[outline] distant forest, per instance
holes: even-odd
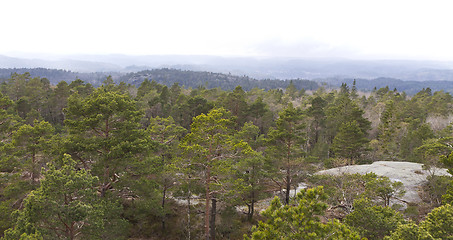
[[[283,80],[269,79],[256,79],[246,76],[239,76],[228,74],[210,72],[181,70],[166,68],[127,73],[113,72],[104,72],[82,73],[63,70],[40,68],[10,68],[6,69],[0,69],[0,82],[9,79],[13,73],[22,74],[29,72],[31,77],[39,77],[48,79],[51,84],[55,85],[62,81],[70,82],[79,79],[96,87],[101,85],[107,76],[111,76],[114,82],[122,82],[133,85],[137,87],[146,79],[171,87],[175,82],[187,88],[196,88],[203,87],[209,89],[216,88],[220,88],[224,90],[232,90],[239,85],[246,91],[256,88],[267,90],[274,89],[285,89],[292,82],[297,89],[314,90],[321,86],[328,89],[335,89],[345,83],[351,86],[356,80],[356,86],[358,90],[368,92],[385,87],[412,95],[426,88],[436,91],[442,90],[446,92],[453,93],[453,81],[405,81],[397,79],[383,77],[374,79],[332,78],[322,78],[314,80],[290,79]]]
[[[320,86],[314,81],[297,79],[293,80],[269,80],[271,79],[259,80],[244,76],[235,76],[230,74],[226,74],[209,72],[187,71],[183,71],[172,69],[164,69],[149,70],[128,74],[121,77],[120,81],[138,86],[146,79],[155,81],[160,84],[170,86],[176,83],[188,87],[194,88],[202,86],[210,89],[219,87],[224,90],[233,90],[236,86],[240,85],[244,90],[248,91],[254,88],[269,90],[272,89],[282,89],[288,87],[291,81],[297,89],[314,90]]]
[[[1,69],[0,67],[0,81],[10,79],[11,75],[15,73],[20,74],[29,73],[31,77],[36,77],[45,78],[49,80],[51,84],[56,85],[61,81],[65,81],[69,83],[77,79],[80,79],[95,86],[100,84],[106,77],[110,75],[115,77],[119,74],[117,73],[98,72],[94,73],[81,73],[58,69],[36,68],[11,68]]]
[[[344,83],[352,85],[355,80],[357,89],[367,92],[382,88],[388,87],[393,90],[404,92],[409,95],[414,95],[425,88],[429,88],[434,91],[440,91],[442,90],[446,92],[453,93],[453,81],[405,81],[397,79],[392,78],[380,77],[382,78],[371,79],[353,79],[335,78],[325,79],[319,80],[324,83],[328,83],[333,89],[339,86]]]

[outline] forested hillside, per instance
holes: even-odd
[[[44,78],[48,79],[51,84],[55,85],[62,81],[71,82],[77,79],[82,79],[86,82],[98,86],[108,76],[110,75],[118,79],[118,73],[108,72],[84,73],[80,73],[71,71],[63,70],[52,69],[42,68],[0,68],[0,81],[9,79],[13,73],[22,74],[28,73],[32,77],[37,77]]]
[[[388,87],[362,92],[355,85],[343,85],[333,90],[317,87],[313,82],[300,80],[263,82],[241,77],[212,73],[193,73],[163,69],[124,76],[137,81],[115,83],[114,78],[106,77],[98,87],[79,79],[52,84],[48,79],[27,74],[13,74],[0,84],[0,232],[3,239],[279,239],[449,239],[453,234],[453,192],[451,176],[436,176],[435,167],[446,167],[453,175],[453,125],[453,97],[447,92],[426,88],[411,96]],[[401,202],[402,189],[401,182],[374,174],[316,175],[318,171],[334,167],[375,162],[376,161],[406,161],[422,163],[431,175],[420,189],[421,203]],[[207,82],[190,80],[198,74],[203,75]],[[308,185],[295,196],[294,191],[302,183]]]
[[[285,89],[292,82],[297,89],[314,90],[323,85],[327,89],[335,89],[340,87],[344,82],[351,87],[355,81],[357,90],[368,92],[381,88],[389,87],[389,89],[404,92],[409,95],[414,95],[425,88],[429,88],[435,91],[453,92],[453,81],[432,81],[428,78],[424,81],[404,81],[399,79],[382,77],[373,79],[351,78],[321,78],[312,80],[298,79],[257,79],[246,76],[240,76],[229,74],[201,71],[194,71],[163,68],[126,73],[120,72],[101,72],[83,73],[63,70],[40,68],[10,68],[8,69],[0,68],[0,82],[5,81],[10,78],[12,74],[16,73],[20,74],[29,73],[31,77],[47,78],[51,84],[56,85],[61,81],[71,82],[80,79],[96,87],[101,85],[106,78],[110,75],[115,83],[123,82],[127,84],[132,84],[137,87],[146,79],[150,80],[169,87],[175,83],[185,88],[193,88],[204,87],[209,89],[214,88],[220,88],[223,90],[232,90],[239,85],[246,91],[256,88],[267,90],[274,89]]]
[[[338,87],[342,85],[340,84],[346,83],[351,86],[355,80],[357,89],[364,91],[372,91],[376,89],[388,87],[393,90],[396,89],[400,92],[404,92],[410,95],[413,95],[419,92],[423,89],[428,88],[432,89],[432,91],[442,91],[446,92],[453,93],[453,81],[430,81],[429,79],[424,81],[403,81],[399,79],[391,78],[386,78],[382,77],[374,79],[353,79],[349,78],[345,79],[341,78],[329,78],[318,80],[331,86]]]
[[[182,87],[191,88],[203,87],[210,88],[221,88],[224,90],[233,90],[236,86],[241,85],[246,91],[256,87],[267,90],[281,88],[286,88],[292,81],[295,86],[300,89],[313,90],[318,88],[318,84],[313,81],[296,79],[292,80],[259,80],[244,76],[237,76],[229,74],[195,71],[186,71],[166,68],[160,69],[147,70],[128,74],[117,72],[105,72],[83,73],[74,72],[63,70],[40,68],[29,69],[25,68],[0,69],[0,81],[5,81],[10,78],[12,74],[28,74],[32,77],[46,78],[51,84],[55,85],[62,81],[70,82],[79,79],[94,86],[100,86],[106,77],[110,76],[114,82],[123,82],[128,84],[132,84],[138,87],[145,79],[153,80],[160,84],[166,85],[169,87],[175,83],[179,83]]]
[[[184,71],[172,69],[162,69],[147,70],[135,73],[131,73],[121,77],[120,81],[137,85],[137,86],[146,79],[153,80],[160,84],[170,86],[177,83],[186,87],[196,88],[201,86],[209,89],[218,87],[224,90],[233,90],[236,86],[240,85],[244,90],[248,91],[254,88],[258,88],[267,90],[272,89],[285,88],[289,85],[290,80],[259,80],[244,76],[237,76],[229,74],[225,74],[209,72],[193,71]],[[295,87],[299,89],[313,90],[318,88],[318,84],[313,81],[296,79],[292,81]]]

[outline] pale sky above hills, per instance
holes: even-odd
[[[0,54],[12,56],[36,56],[40,54],[113,54],[146,55],[163,54],[286,57],[310,58],[315,57],[327,57],[361,59],[406,59],[453,60],[453,31],[451,30],[453,2],[436,0],[427,1],[385,0],[376,1],[350,0],[307,0],[282,0],[278,1],[234,0],[223,1],[203,0],[163,0],[159,1],[145,0],[118,1],[114,0],[13,0],[0,2],[0,23],[2,35],[0,39]]]

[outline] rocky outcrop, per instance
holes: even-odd
[[[442,175],[449,175],[445,169],[435,169],[431,170],[431,173],[422,169],[423,164],[418,163],[406,162],[379,161],[368,165],[357,165],[345,166],[321,171],[316,174],[327,174],[336,175],[346,173],[354,174],[355,173],[364,174],[372,172],[376,174],[376,175],[388,177],[391,181],[399,181],[403,183],[406,192],[402,199],[407,202],[411,202],[416,203],[421,201],[418,191],[419,187],[425,182],[427,177],[429,174]]]

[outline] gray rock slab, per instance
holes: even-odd
[[[356,165],[346,166],[320,171],[316,174],[322,174],[339,175],[343,173],[355,174],[354,173],[364,174],[372,172],[379,176],[384,176],[393,181],[399,181],[403,183],[406,192],[402,199],[403,200],[416,203],[421,201],[420,197],[418,193],[418,188],[425,182],[429,172],[422,169],[423,164],[418,163],[406,162],[378,161],[368,165]],[[434,175],[450,175],[446,169],[434,169]]]

